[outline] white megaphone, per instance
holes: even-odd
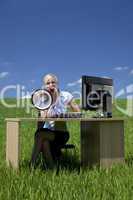
[[[53,100],[52,96],[48,90],[44,89],[37,89],[32,95],[31,99],[32,101],[32,105],[33,103],[34,107],[40,110],[45,110],[49,108],[52,104]]]

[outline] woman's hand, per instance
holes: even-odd
[[[40,117],[45,118],[47,117],[47,112],[49,111],[45,110],[41,110],[40,113]]]
[[[59,93],[57,89],[58,88],[53,88],[55,89],[50,90],[52,89],[48,89],[48,90],[52,96],[53,99],[53,103],[55,103],[59,95]]]
[[[76,112],[80,112],[80,108],[78,104],[76,103],[74,99],[71,100],[73,101],[70,101],[69,105],[72,110],[72,111]]]
[[[56,116],[55,115],[55,113],[53,109],[52,110],[52,105],[48,108],[50,109],[45,110],[41,110],[40,112],[40,116],[43,118],[48,118]],[[55,88],[51,90],[49,89],[47,89],[50,93],[53,99],[53,103],[55,103],[59,95],[59,93],[57,89],[58,88]]]

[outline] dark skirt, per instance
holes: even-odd
[[[55,160],[59,158],[61,154],[61,148],[66,144],[69,139],[69,132],[65,130],[66,131],[60,130],[53,130],[46,128],[38,128],[35,133],[34,142],[34,144],[32,152],[31,160],[31,164],[34,165],[38,156],[40,152],[42,152],[44,157],[45,157],[45,152],[42,151],[41,146],[43,146],[44,139],[47,132],[47,135],[54,135],[54,139],[51,140],[47,139],[49,141],[51,154],[53,158],[53,160]]]

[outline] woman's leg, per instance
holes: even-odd
[[[35,166],[36,162],[37,159],[40,152],[41,152],[42,146],[42,139],[39,135],[39,133],[37,130],[35,133],[34,139],[34,143],[32,151],[32,157],[31,155],[30,165]]]
[[[42,152],[48,166],[48,167],[52,168],[54,163],[53,159],[55,160],[59,159],[61,152],[61,148],[65,145],[69,138],[69,132],[65,131],[63,131],[55,130],[55,131],[47,129],[40,129],[36,131],[34,139],[34,144],[33,148],[32,153],[30,164],[31,166],[35,166],[37,158],[38,158],[40,152]]]
[[[61,148],[66,144],[69,139],[69,133],[68,131],[64,131],[56,130],[55,132],[54,130],[55,137],[54,141],[50,142],[51,147],[51,151],[54,159],[55,160],[59,159],[61,155]]]
[[[54,168],[54,162],[53,157],[51,151],[50,142],[47,140],[46,139],[43,143],[42,148],[43,157],[44,157],[46,164],[47,168],[52,169]]]
[[[34,140],[34,144],[33,148],[32,153],[30,164],[31,166],[35,166],[37,158],[38,158],[40,152],[43,151],[43,156],[44,154],[47,160],[48,158],[49,156],[49,160],[48,162],[52,163],[52,161],[49,161],[52,160],[52,155],[50,155],[51,153],[49,142],[54,140],[55,137],[53,131],[51,134],[51,131],[47,129],[40,129],[36,131],[35,134]],[[45,154],[44,152],[45,150]]]

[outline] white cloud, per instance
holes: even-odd
[[[105,76],[101,76],[104,78],[108,79],[109,78],[110,79],[112,77]]]
[[[130,67],[126,66],[122,68],[125,70],[130,69],[128,68]]]
[[[7,77],[9,74],[9,72],[1,72],[0,75],[0,79]]]
[[[34,83],[36,81],[33,79],[29,81],[32,83]]]
[[[126,89],[127,93],[133,93],[133,84],[131,84],[127,86]]]
[[[131,75],[133,75],[133,68],[130,72]]]
[[[129,67],[127,66],[120,66],[113,68],[117,71],[121,71],[129,69]]]
[[[70,83],[67,84],[67,87],[72,87],[80,84],[81,83],[81,79],[78,80],[74,82]]]

